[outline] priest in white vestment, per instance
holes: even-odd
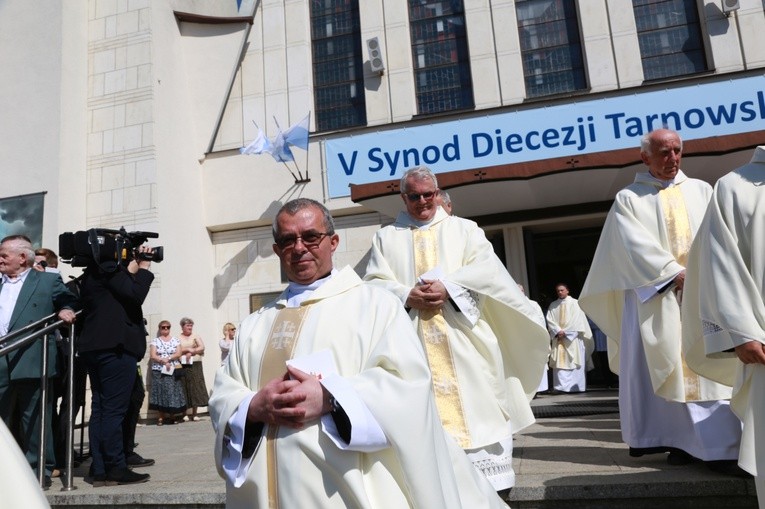
[[[0,506],[11,508],[40,509],[49,509],[49,504],[25,456],[19,448],[17,442],[2,420],[0,421],[0,492],[2,499]]]
[[[586,316],[579,306],[578,301],[569,295],[569,286],[560,282],[555,289],[558,299],[550,304],[546,317],[547,325],[551,338],[551,350],[550,364],[553,370],[553,390],[571,393],[586,391],[586,373],[592,366],[591,356],[594,346],[591,330]]]
[[[683,337],[688,365],[700,373],[733,387],[732,408],[744,423],[738,465],[755,477],[760,508],[765,509],[765,439],[756,437],[765,430],[765,314],[765,145],[756,148],[751,162],[726,175],[717,182],[706,216],[699,229],[689,257],[688,274],[683,311]]]
[[[526,296],[533,310],[533,319],[542,327],[547,328],[547,325],[545,315],[539,303]],[[548,376],[549,369],[547,361],[543,367],[542,378],[536,392],[539,393],[548,391],[549,387]],[[518,288],[525,296],[526,294],[525,289],[522,284],[518,284]],[[549,347],[548,349],[548,360],[549,362]]]
[[[312,200],[300,199],[289,202],[278,212],[274,225],[274,248],[291,283],[279,298],[242,321],[226,362],[218,371],[209,405],[216,433],[215,456],[218,471],[227,480],[227,508],[405,508],[500,508],[505,506],[487,481],[476,472],[461,449],[442,431],[431,392],[430,374],[423,349],[397,299],[386,291],[364,283],[350,267],[337,271],[332,267],[332,254],[340,241],[327,208]]]
[[[650,172],[637,174],[633,183],[618,193],[606,220],[586,282],[579,298],[580,306],[608,337],[608,351],[611,370],[620,376],[619,397],[622,436],[633,456],[670,451],[668,462],[675,464],[687,463],[695,458],[708,461],[736,459],[740,438],[740,423],[729,407],[730,389],[698,375],[687,368],[681,353],[681,328],[680,311],[687,253],[711,195],[711,187],[705,182],[687,177],[680,169],[682,143],[678,134],[671,130],[661,129],[646,134],[641,141],[641,156]],[[718,468],[719,463],[709,463],[710,468]]]
[[[441,420],[448,433],[465,449],[476,467],[484,473],[498,491],[513,487],[515,478],[512,466],[512,435],[535,421],[529,403],[536,392],[550,346],[546,330],[536,322],[535,311],[495,254],[483,231],[474,222],[448,214],[434,201],[439,189],[435,175],[425,166],[406,171],[401,182],[401,190],[406,209],[399,214],[394,223],[379,230],[374,237],[365,279],[393,292],[407,310],[424,345],[432,373],[435,398]]]

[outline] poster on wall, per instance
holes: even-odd
[[[5,198],[0,198],[0,239],[10,235],[27,235],[35,247],[40,247],[42,240],[44,201],[45,192]]]

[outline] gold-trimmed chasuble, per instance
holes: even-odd
[[[286,361],[292,358],[307,310],[309,306],[303,306],[295,308],[284,308],[278,311],[270,332],[268,342],[260,362],[259,390],[272,379],[282,376],[286,370]],[[279,426],[267,423],[266,449],[267,457],[268,487],[268,494],[269,508],[274,509],[278,508],[276,441]]]
[[[687,258],[692,242],[692,235],[689,218],[684,198],[678,185],[674,185],[658,191],[660,197],[671,252],[676,261],[685,268],[687,264]],[[686,401],[700,400],[700,385],[699,376],[687,367],[685,360],[682,355],[682,366]],[[679,343],[682,338],[676,338]]]
[[[463,448],[470,447],[470,438],[465,420],[458,380],[449,342],[448,328],[441,309],[436,310],[419,310],[419,330],[430,366],[436,404],[443,427],[458,443]],[[435,231],[431,228],[413,230],[413,240],[415,273],[419,276],[438,266],[437,240]]]

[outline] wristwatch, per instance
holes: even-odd
[[[340,404],[337,401],[334,397],[334,396],[330,395],[329,399],[330,411],[332,413],[334,413],[340,410],[341,408]]]

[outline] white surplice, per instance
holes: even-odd
[[[301,302],[300,306],[308,306],[293,353],[293,359],[302,359],[325,350],[330,352],[337,373],[322,382],[332,394],[335,386],[350,390],[366,409],[383,432],[389,445],[365,450],[364,437],[355,436],[366,424],[355,420],[355,412],[348,412],[352,427],[351,444],[344,449],[338,446],[339,434],[323,420],[310,422],[301,430],[279,426],[275,447],[277,494],[280,507],[344,508],[431,507],[505,507],[488,482],[478,474],[454,441],[442,431],[432,396],[430,374],[422,347],[397,299],[388,293],[362,282],[352,269],[346,268],[335,273]],[[287,302],[288,294],[286,290],[279,299],[246,318],[240,325],[227,362],[218,370],[210,403],[211,417],[216,430],[215,459],[221,476],[227,476],[222,464],[232,455],[230,424],[240,405],[256,391],[260,382],[260,364],[277,315]],[[227,481],[227,508],[268,507],[268,449],[262,437],[239,488]],[[339,396],[338,401],[345,409],[346,402]]]
[[[564,392],[582,392],[586,390],[586,371],[592,368],[592,362],[590,358],[594,349],[592,333],[586,316],[579,306],[578,301],[569,295],[564,299],[558,299],[549,305],[546,318],[552,344],[552,353],[550,363],[553,369],[553,389]],[[565,338],[559,342],[556,336],[562,330],[565,334]]]
[[[431,222],[425,225],[419,224],[402,211],[394,223],[379,230],[374,237],[365,279],[394,293],[404,306],[411,289],[422,275],[415,272],[413,231],[419,228],[432,229],[436,235],[438,266],[441,278],[451,295],[454,288],[468,290],[475,303],[477,321],[473,324],[450,302],[444,305],[443,311],[462,408],[467,427],[469,445],[465,447],[475,464],[487,475],[497,490],[514,485],[514,474],[512,470],[512,435],[534,422],[529,402],[536,392],[549,350],[549,338],[545,329],[537,321],[536,312],[495,254],[483,231],[474,222],[447,214],[440,207]],[[411,309],[410,314],[415,330],[419,330],[419,312]],[[503,452],[495,453],[497,444],[502,445]],[[485,448],[485,454],[475,449]]]
[[[751,162],[721,178],[716,184],[711,202],[690,254],[683,313],[684,327],[683,339],[689,366],[707,376],[733,386],[732,409],[742,419],[744,428],[740,447],[739,466],[758,477],[758,495],[761,508],[765,506],[765,493],[762,489],[765,478],[765,440],[757,437],[765,428],[765,365],[755,364],[744,365],[735,355],[733,348],[749,341],[765,342],[765,145],[756,148]]]
[[[731,389],[682,369],[680,305],[676,293],[664,287],[684,268],[672,255],[666,220],[659,194],[664,185],[646,172],[635,176],[635,182],[618,193],[606,220],[587,280],[579,297],[580,306],[608,337],[608,351],[611,370],[620,376],[620,416],[623,440],[632,447],[677,447],[703,460],[735,459],[741,429],[727,402]],[[671,185],[680,187],[692,236],[702,220],[712,188],[703,181],[691,179],[679,171]],[[686,385],[686,375],[695,383]]]

